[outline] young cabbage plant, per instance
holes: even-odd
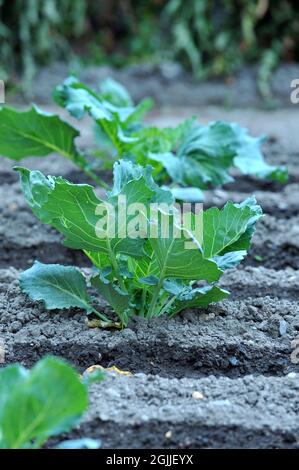
[[[0,370],[0,449],[34,449],[42,447],[50,437],[55,436],[68,431],[76,425],[88,407],[88,381],[82,381],[74,369],[63,361],[53,357],[46,357],[37,363],[31,371],[18,364],[8,366]],[[70,447],[96,446],[96,441],[84,439],[82,443],[80,439],[75,443],[71,441],[60,445]],[[104,377],[97,374],[97,381]]]
[[[144,115],[152,106],[151,99],[145,99],[136,105],[124,87],[113,80],[109,79],[103,82],[98,93],[93,91],[74,77],[68,77],[54,92],[54,100],[69,112],[71,116],[79,120],[87,114],[91,117],[94,123],[96,139],[99,148],[87,157],[77,148],[75,140],[79,135],[79,131],[56,115],[45,114],[34,105],[29,111],[17,111],[4,106],[0,111],[0,155],[19,161],[28,156],[45,156],[53,152],[60,154],[74,163],[99,186],[108,189],[107,183],[100,178],[98,168],[111,168],[116,159],[123,158],[142,165],[149,164],[154,167],[155,177],[159,183],[169,185],[177,199],[194,201],[203,200],[203,190],[233,181],[231,171],[234,167],[244,174],[277,181],[284,183],[287,179],[287,170],[283,167],[271,166],[265,162],[261,148],[264,137],[255,138],[249,135],[247,130],[238,125],[217,121],[204,126],[199,124],[194,118],[185,121],[173,128],[160,128],[148,126],[144,123]]]
[[[277,181],[284,183],[287,179],[287,168],[272,166],[266,163],[261,150],[265,137],[255,138],[249,135],[247,130],[234,123],[227,123],[219,121],[213,122],[205,126],[199,124],[195,118],[187,120],[173,128],[161,128],[147,126],[139,119],[131,119],[132,114],[131,107],[133,102],[126,90],[114,81],[108,80],[102,85],[101,93],[97,94],[73,77],[70,77],[55,89],[54,98],[59,105],[67,109],[74,118],[81,119],[86,112],[95,120],[98,137],[98,142],[101,147],[102,142],[106,142],[106,152],[110,145],[111,155],[117,158],[127,158],[141,165],[150,164],[155,167],[155,173],[161,184],[171,182],[184,188],[188,188],[188,192],[174,190],[174,194],[182,198],[189,193],[191,199],[203,198],[199,190],[219,186],[234,180],[229,171],[234,167],[244,174]],[[114,119],[110,121],[99,112],[102,97],[111,102],[111,109]],[[139,118],[144,116],[143,112],[137,113]],[[136,118],[136,112],[132,115]]]
[[[46,265],[37,262],[20,276],[21,289],[34,300],[43,300],[47,309],[78,307],[99,318],[99,326],[112,326],[113,320],[95,307],[88,293],[88,284],[109,303],[121,324],[115,326],[126,326],[130,318],[135,315],[150,319],[164,314],[172,317],[187,308],[202,308],[226,298],[230,294],[218,286],[217,282],[225,270],[238,265],[247,254],[257,221],[263,215],[253,196],[240,204],[227,203],[222,209],[213,208],[195,213],[189,210],[181,213],[181,206],[175,205],[172,193],[156,185],[153,180],[151,167],[142,167],[123,160],[114,164],[114,184],[112,190],[108,192],[106,200],[98,199],[91,185],[73,184],[60,177],[44,176],[41,172],[15,167],[20,172],[22,188],[27,202],[39,220],[57,229],[64,237],[64,245],[83,251],[93,264],[94,270],[88,279],[76,268],[57,265]]]

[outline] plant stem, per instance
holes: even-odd
[[[105,190],[109,189],[109,185],[99,177],[98,177],[96,173],[88,167],[88,163],[82,155],[76,155],[72,160],[82,171],[96,183],[99,187],[103,187]]]
[[[138,315],[143,318],[144,318],[145,315],[144,314],[145,304],[146,300],[147,290],[145,287],[142,293],[141,301],[141,305],[140,310]]]
[[[127,292],[124,282],[119,272],[119,271],[117,263],[116,258],[111,248],[110,242],[107,236],[106,240],[107,246],[108,247],[110,260],[116,277],[119,283],[121,289],[125,292]]]
[[[159,316],[163,315],[172,304],[175,301],[176,297],[174,296],[169,299],[171,300],[168,300],[164,306],[165,307],[162,307],[158,315]]]
[[[156,304],[157,303],[160,291],[161,290],[164,279],[165,278],[161,277],[154,291],[153,295],[148,312],[149,313],[145,316],[148,318],[152,318],[154,315]]]
[[[110,320],[103,314],[97,311],[95,308],[91,307],[92,309],[92,313],[94,313],[97,317],[106,322],[110,322]]]
[[[102,120],[101,125],[102,129],[111,141],[117,152],[118,156],[118,158],[122,158],[123,154],[122,147],[120,144],[120,142],[116,139],[114,134],[110,131],[109,126],[108,127],[105,120]]]

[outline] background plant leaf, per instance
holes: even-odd
[[[0,394],[2,401],[2,405],[0,409],[0,448],[18,449],[22,448],[39,447],[51,436],[66,432],[77,423],[88,405],[87,389],[80,380],[76,372],[64,362],[54,358],[50,357],[41,360],[30,372],[21,366],[8,366],[0,371]],[[7,389],[9,383],[10,394],[4,393]],[[17,377],[17,381],[12,380]]]
[[[57,116],[40,111],[35,105],[29,111],[18,111],[4,106],[0,111],[0,155],[4,156],[17,161],[30,156],[45,156],[54,153],[58,153],[69,159],[74,159],[78,154],[74,141],[79,134],[77,130]]]
[[[209,304],[223,300],[229,296],[229,292],[220,288],[216,286],[206,286],[198,288],[193,288],[189,287],[182,288],[181,292],[175,296],[175,299],[166,313],[170,316],[173,316],[178,313],[185,309],[190,308],[206,308]]]
[[[21,290],[29,296],[33,300],[43,301],[47,310],[68,308],[73,307],[77,307],[82,309],[89,313],[93,310],[87,293],[85,277],[76,268],[63,266],[56,264],[45,264],[35,261],[34,265],[25,271],[20,276],[20,282]]]

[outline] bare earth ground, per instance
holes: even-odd
[[[106,367],[115,365],[134,374],[128,377],[108,372],[105,384],[92,385],[89,411],[81,425],[71,435],[101,438],[104,447],[114,448],[127,447],[174,447],[299,448],[299,365],[291,361],[292,341],[299,337],[299,216],[298,212],[299,190],[299,106],[270,112],[251,109],[227,109],[210,106],[203,108],[180,108],[164,109],[151,115],[150,120],[161,125],[171,125],[193,114],[197,114],[202,122],[219,119],[238,122],[248,127],[253,134],[266,134],[271,138],[264,148],[269,162],[287,164],[290,174],[289,184],[282,186],[241,177],[234,183],[207,194],[206,205],[222,206],[228,198],[239,202],[254,192],[266,215],[259,224],[249,256],[240,268],[223,275],[222,285],[233,292],[229,299],[204,311],[192,310],[170,321],[162,318],[149,322],[136,319],[123,332],[87,329],[83,312],[76,310],[47,313],[42,305],[29,301],[20,293],[17,280],[20,270],[29,267],[34,260],[89,266],[83,255],[60,246],[61,237],[53,230],[39,223],[25,205],[11,161],[0,159],[0,336],[5,339],[7,364],[18,360],[29,367],[45,354],[54,354],[66,358],[81,371],[95,363]],[[57,156],[49,158],[24,160],[24,165],[76,181],[81,179],[77,169]],[[92,137],[85,120],[81,125],[87,132],[80,144],[86,148]]]

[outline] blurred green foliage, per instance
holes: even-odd
[[[174,48],[176,56],[191,66],[195,74],[202,76],[212,76],[231,74],[246,62],[260,62],[264,68],[272,67],[277,59],[294,59],[299,57],[299,50],[297,38],[299,31],[299,14],[298,3],[293,0],[198,0],[170,0],[166,6],[165,13],[171,24],[170,32],[174,40]]]
[[[86,13],[86,2],[82,0],[0,0],[0,52],[1,56],[0,73],[1,78],[6,80],[12,74],[20,72],[22,73],[24,87],[27,88],[34,76],[37,65],[45,64],[54,57],[70,51],[68,41],[83,34],[84,30]]]
[[[280,60],[299,60],[299,13],[298,2],[292,0],[114,0],[0,0],[0,29],[1,75],[9,74],[13,71],[22,71],[25,83],[32,79],[37,64],[43,64],[53,57],[66,57],[72,51],[93,62],[121,65],[134,61],[149,60],[155,62],[167,59],[179,61],[198,77],[206,77],[232,74],[245,63],[259,63],[259,80],[261,92],[266,96],[268,92],[267,82],[271,72]]]

